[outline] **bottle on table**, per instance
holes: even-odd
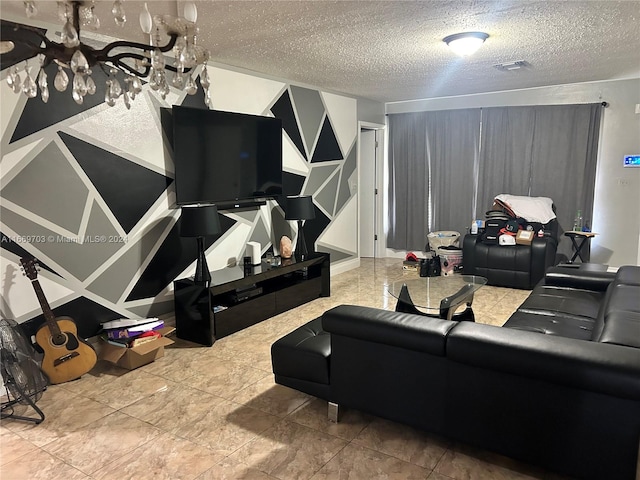
[[[582,214],[580,209],[577,209],[577,214],[574,220],[573,231],[579,232],[582,231],[583,225],[583,219]]]

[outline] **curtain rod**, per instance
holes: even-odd
[[[526,105],[529,106],[556,106],[571,105],[569,104],[555,104],[551,105]],[[421,111],[401,112],[400,111],[399,114],[408,113],[419,113],[429,111],[431,110],[419,110]],[[606,108],[610,106],[609,102],[603,101],[599,104],[604,108]],[[393,115],[398,114],[398,113],[385,113],[385,116]],[[591,104],[589,101],[588,103],[580,104],[573,104],[576,105],[587,105]],[[474,107],[477,108],[495,108],[493,107]],[[447,109],[450,110],[460,110],[458,109]],[[435,111],[444,111],[442,110],[432,110]],[[465,108],[461,108],[459,109],[463,109]]]

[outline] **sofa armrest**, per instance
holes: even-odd
[[[531,246],[531,258],[530,275],[532,286],[538,283],[544,277],[546,269],[550,266],[555,264],[555,259],[557,248],[557,242],[553,237],[534,237]]]
[[[589,290],[596,291],[605,291],[615,278],[615,273],[611,272],[587,271],[564,267],[556,266],[548,269],[545,275],[545,285]]]
[[[350,305],[340,305],[325,312],[322,317],[323,329],[329,333],[408,349],[440,356],[445,356],[446,336],[456,323],[436,318],[406,313],[395,312],[374,308]]]
[[[476,263],[475,256],[476,248],[476,244],[481,241],[481,235],[465,234],[463,241],[463,272],[466,274],[474,274]]]
[[[579,340],[481,324],[459,322],[449,333],[447,341],[447,356],[450,360],[480,368],[502,372],[571,387],[639,401],[640,395],[640,349],[636,348]]]

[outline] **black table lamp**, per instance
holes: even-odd
[[[308,254],[303,228],[303,220],[315,219],[315,212],[313,202],[311,196],[296,196],[292,197],[287,197],[287,206],[285,220],[298,220],[298,234],[295,252],[295,256],[297,260],[304,260]]]
[[[187,237],[197,237],[198,256],[194,278],[194,283],[201,285],[205,285],[209,283],[211,278],[207,264],[204,249],[204,237],[216,235],[220,233],[220,226],[217,208],[214,204],[204,206],[186,206],[181,208],[180,229],[180,236]]]

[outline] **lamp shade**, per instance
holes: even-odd
[[[187,237],[198,237],[211,236],[221,233],[220,224],[216,205],[207,205],[205,206],[196,206],[182,207],[180,223],[180,236]]]
[[[286,202],[286,213],[285,220],[307,220],[315,218],[315,212],[313,202],[311,196],[294,196],[292,197],[287,197]]]

